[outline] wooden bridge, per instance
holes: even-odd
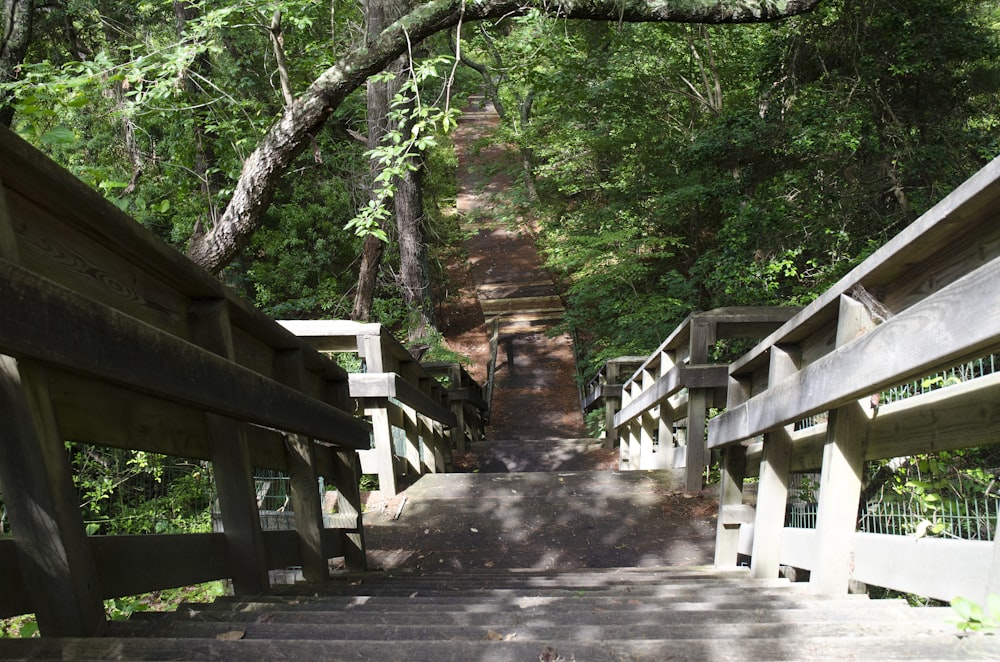
[[[484,397],[456,367],[423,367],[375,325],[278,323],[265,317],[9,132],[0,128],[0,486],[14,535],[0,540],[0,616],[35,613],[42,638],[0,641],[0,659],[225,659],[270,658],[462,660],[747,659],[957,659],[1000,657],[1000,648],[988,636],[959,637],[946,608],[911,609],[901,600],[878,601],[847,593],[853,580],[947,600],[959,594],[981,602],[1000,589],[1000,543],[883,536],[855,532],[863,460],[998,443],[997,376],[988,376],[887,405],[872,397],[889,387],[1000,349],[1000,161],[995,161],[802,311],[712,311],[693,315],[623,381],[606,378],[591,401],[620,396],[620,410],[610,418],[609,443],[619,441],[622,469],[670,472],[680,466],[688,488],[698,489],[710,454],[721,454],[722,477],[714,567],[489,569],[437,572],[367,571],[358,477],[363,463],[393,487],[399,477],[447,470],[452,450],[480,440]],[[195,458],[213,464],[224,532],[182,535],[86,536],[64,447],[65,440]],[[102,599],[217,579],[231,579],[234,596],[162,616],[107,623]],[[278,469],[290,475],[295,529],[261,531],[253,467]],[[790,472],[806,469],[822,472],[817,529],[784,527]],[[592,511],[623,495],[622,482],[608,481],[613,493],[596,492],[603,481],[571,481],[574,493],[546,490],[533,495],[539,513],[546,499],[592,499]],[[753,350],[730,365],[709,365],[706,349],[720,337],[763,337]],[[324,517],[316,485],[320,476],[338,487],[340,511]],[[359,353],[367,372],[349,375],[319,349]],[[301,566],[306,585],[271,587],[267,570]],[[474,496],[502,513],[510,485],[486,493],[490,477],[482,477]],[[808,584],[778,578],[782,566],[812,571]],[[348,570],[331,578],[328,560],[341,556]],[[709,404],[726,411],[704,425]],[[749,562],[738,568],[741,532]],[[743,484],[759,475],[755,499]],[[433,377],[448,370],[450,392]]]

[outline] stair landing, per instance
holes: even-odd
[[[683,479],[674,472],[564,472],[431,474],[422,477],[406,490],[399,519],[391,519],[395,512],[365,514],[365,524],[370,567],[460,571],[465,569],[524,568],[539,570],[634,566],[695,565],[711,563],[714,545],[716,504],[713,493],[692,495],[683,493]]]

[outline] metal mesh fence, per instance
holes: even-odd
[[[891,535],[931,535],[968,540],[992,541],[996,539],[997,523],[1000,512],[1000,498],[988,498],[977,500],[944,501],[933,511],[926,511],[915,504],[895,502],[872,502],[860,511],[857,530],[861,532]],[[785,526],[792,528],[815,528],[817,520],[817,504],[804,504],[790,507],[787,513]]]

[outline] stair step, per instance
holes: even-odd
[[[504,313],[526,314],[533,313],[561,313],[565,311],[560,297],[553,295],[539,296],[512,298],[503,298],[481,299],[480,303],[485,316],[493,316]]]
[[[333,645],[323,640],[260,640],[248,639],[233,641],[207,639],[49,638],[0,641],[0,659],[21,658],[75,660],[116,659],[152,660],[175,659],[198,660],[307,660],[433,660],[437,662],[468,662],[473,659],[494,662],[521,662],[537,660],[580,660],[675,659],[736,661],[759,660],[880,659],[966,660],[972,657],[992,657],[996,655],[995,641],[980,636],[963,638],[941,635],[898,637],[813,637],[789,628],[781,638],[761,638],[713,639],[707,638],[642,640],[563,641],[552,644],[535,641],[397,641],[343,640]],[[694,630],[704,638],[708,632]]]
[[[154,629],[135,629],[134,636],[158,636],[174,638],[196,638],[213,639],[229,632],[241,632],[244,639],[303,640],[363,640],[374,636],[383,641],[485,641],[496,632],[494,638],[522,641],[541,641],[674,640],[690,639],[694,633],[690,624],[646,624],[582,625],[574,624],[552,625],[545,623],[543,618],[526,616],[522,623],[494,628],[488,624],[448,625],[439,623],[432,615],[422,623],[409,625],[385,624],[375,630],[367,624],[342,623],[207,622],[194,619],[184,621],[175,619],[161,623]],[[916,634],[954,633],[954,627],[942,622],[922,622],[917,628],[913,622],[883,621],[860,623],[813,621],[808,626],[810,637],[889,637],[912,636]],[[780,622],[767,623],[740,621],[712,625],[712,635],[715,640],[746,639],[781,639],[789,633],[788,624]]]
[[[196,605],[189,605],[177,614],[169,613],[137,612],[126,622],[113,624],[117,628],[149,627],[167,619],[177,619],[212,622],[249,623],[265,618],[271,623],[328,624],[338,617],[358,625],[427,625],[428,615],[421,610],[411,608],[403,611],[362,611],[354,609],[342,612],[298,610],[292,611],[263,609],[259,611],[236,611],[195,609]],[[630,609],[607,604],[603,607],[571,611],[562,609],[541,613],[529,610],[508,611],[480,610],[435,610],[432,623],[441,626],[469,626],[478,625],[498,629],[524,624],[529,619],[534,624],[587,626],[592,625],[663,625],[665,612],[659,609]],[[825,605],[820,610],[814,605],[804,609],[776,609],[764,608],[744,611],[743,615],[756,623],[773,623],[801,625],[815,623],[838,622],[856,623],[860,620],[891,620],[895,622],[930,623],[947,622],[951,610],[935,608],[914,609],[903,603],[891,605],[860,605],[856,603],[841,606]],[[699,609],[674,609],[669,612],[669,625],[704,625],[733,623],[735,610],[720,610],[704,605]]]
[[[779,600],[763,596],[755,599],[737,595],[731,598],[716,598],[704,600],[646,597],[610,599],[606,597],[563,597],[533,596],[491,600],[487,598],[476,600],[460,596],[420,596],[414,597],[394,596],[348,596],[306,600],[269,601],[262,599],[208,604],[190,608],[200,611],[260,612],[267,611],[385,611],[434,610],[480,612],[520,611],[536,608],[572,610],[576,611],[598,609],[625,609],[637,611],[655,610],[664,614],[674,611],[704,610],[708,609],[733,611],[806,609],[823,607],[838,608],[862,605],[868,601],[861,598],[822,598],[804,596],[799,599],[789,598]]]
[[[552,295],[556,293],[555,285],[548,279],[538,279],[529,281],[509,281],[501,283],[482,283],[475,286],[481,301],[495,299],[542,296]]]

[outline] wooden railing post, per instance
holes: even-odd
[[[373,439],[373,450],[379,482],[379,490],[388,495],[395,495],[398,490],[396,471],[395,466],[391,419],[390,417],[389,402],[388,398],[371,398],[365,400],[364,413],[371,420]]]
[[[656,469],[673,469],[675,459],[674,411],[668,398],[662,401],[659,406],[658,431],[659,453],[661,457]],[[662,351],[660,357],[659,378],[663,378],[676,366],[676,351]]]
[[[437,452],[438,446],[434,424],[432,420],[425,416],[417,414],[416,419],[421,461],[421,475],[424,471],[424,467],[428,473],[437,473],[442,470],[439,466]]]
[[[864,441],[869,420],[859,402],[852,403],[830,412],[824,448],[817,519],[816,540],[817,560],[810,579],[810,591],[817,594],[844,594],[848,592],[851,573],[851,541],[855,532],[861,492],[865,452]],[[874,320],[862,304],[845,295],[841,295],[835,347],[842,347],[875,326]]]
[[[418,418],[418,412],[412,408],[404,405],[399,407],[405,439],[404,444],[404,456],[407,466],[406,473],[412,477],[422,475],[420,438],[420,426]]]
[[[719,568],[735,567],[737,563],[739,546],[740,523],[729,518],[728,509],[733,506],[742,506],[742,492],[746,471],[746,453],[743,445],[732,445],[723,449],[720,465],[720,490],[714,565]],[[749,388],[735,379],[731,378],[727,400],[729,408],[747,401]]]
[[[269,589],[269,582],[266,556],[244,423],[224,416],[206,412],[205,418],[211,441],[211,460],[218,493],[224,532],[231,564],[234,592],[240,595],[260,593]],[[193,301],[188,310],[188,323],[191,340],[214,353],[232,360],[235,353],[227,301],[213,300]]]
[[[630,469],[650,469],[653,458],[653,437],[658,425],[658,421],[652,414],[652,410],[648,410],[640,415],[638,428],[639,434],[639,453],[638,460],[630,465]],[[648,369],[644,369],[642,376],[641,387],[642,392],[652,387],[656,379]]]
[[[321,582],[329,578],[329,568],[322,546],[323,513],[319,491],[313,442],[310,438],[296,434],[286,434],[285,441],[291,499],[300,551],[303,576],[307,582]],[[297,349],[275,353],[275,375],[279,381],[294,388],[301,389],[305,378],[302,351]]]
[[[338,508],[342,515],[353,518],[355,526],[342,532],[342,544],[346,567],[351,570],[361,571],[366,569],[366,546],[362,518],[362,507],[359,484],[361,476],[357,453],[349,450],[338,450],[333,453],[333,473],[334,483],[338,491]]]
[[[0,354],[0,416],[4,430],[0,451],[0,485],[14,532],[24,583],[32,588],[32,601],[40,631],[46,636],[89,636],[99,634],[105,626],[105,616],[95,562],[87,539],[65,446],[50,399],[43,369]]]
[[[752,576],[760,578],[777,578],[779,572],[782,537],[788,494],[789,475],[792,451],[791,426],[786,426],[764,434],[763,455],[760,468],[751,567]],[[769,385],[773,385],[798,370],[797,357],[785,349],[776,345],[770,348],[768,379]]]
[[[54,636],[85,636],[98,634],[105,627],[105,616],[95,562],[87,540],[78,498],[72,481],[72,472],[49,394],[43,368],[0,354],[0,417],[4,430],[0,448],[0,488],[14,531],[19,560],[26,584],[33,586],[32,600],[41,634]],[[16,263],[20,262],[17,240],[3,188],[0,184],[0,258]]]
[[[686,491],[701,491],[703,484],[704,468],[706,464],[706,449],[705,432],[708,409],[709,390],[702,388],[690,388],[688,394],[688,417],[686,459]],[[691,320],[689,365],[702,365],[708,363],[709,348],[716,342],[716,332],[715,325],[705,320],[700,320],[696,317]]]
[[[621,407],[621,397],[610,393],[604,397],[605,409],[605,436],[603,447],[608,450],[613,449],[618,439],[614,424],[614,417]],[[613,385],[620,384],[622,380],[620,373],[622,368],[618,363],[612,360],[607,362],[604,369],[605,379],[605,385]]]

